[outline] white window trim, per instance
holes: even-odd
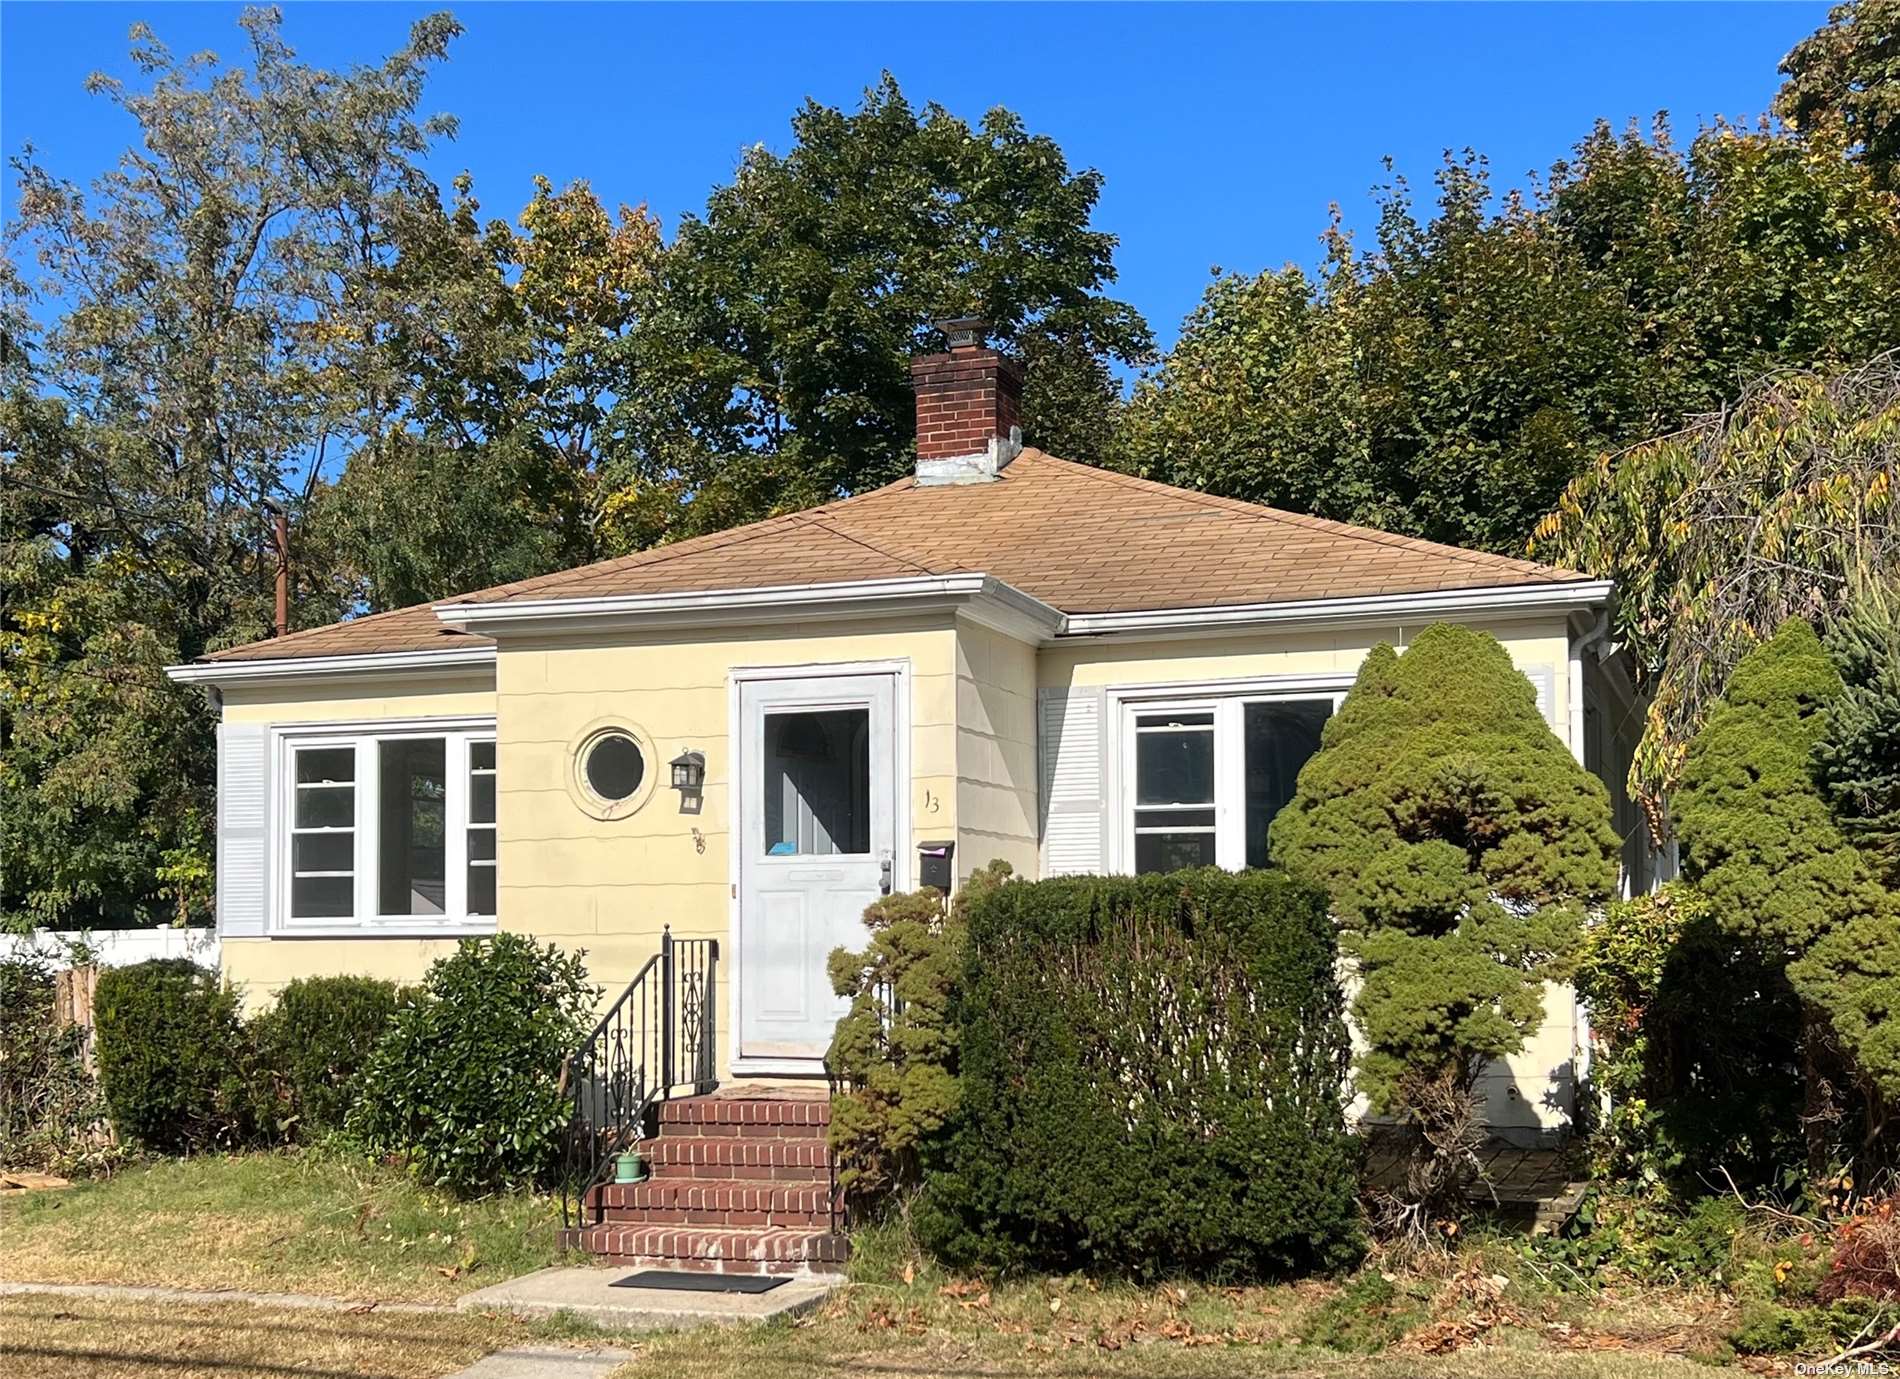
[[[1329,699],[1335,713],[1355,678],[1355,673],[1254,677],[1233,680],[1120,686],[1107,688],[1107,731],[1112,735],[1107,754],[1110,776],[1106,797],[1116,814],[1109,835],[1110,856],[1105,860],[1108,872],[1133,874],[1135,867],[1135,715],[1165,710],[1214,713],[1216,865],[1238,871],[1246,865],[1244,754],[1237,751],[1221,752],[1219,743],[1243,741],[1242,717],[1246,703]]]
[[[274,725],[271,730],[270,750],[277,783],[271,802],[268,843],[274,861],[267,931],[271,937],[463,937],[496,932],[496,916],[467,914],[467,839],[469,824],[469,743],[496,739],[496,720],[492,717],[402,719]],[[365,825],[365,818],[374,818],[379,799],[379,745],[386,741],[439,737],[445,740],[445,913],[440,916],[379,916],[379,829]],[[295,785],[294,753],[301,748],[350,747],[356,751],[355,917],[293,919],[290,906]]]

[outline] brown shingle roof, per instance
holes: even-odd
[[[1281,602],[1576,581],[1586,576],[1518,559],[1471,551],[1199,493],[1058,459],[1030,448],[991,483],[920,487],[910,478],[850,499],[611,560],[475,592],[457,601],[475,603],[710,591],[982,571],[1068,613],[1097,613]],[[426,604],[219,653],[214,659],[348,654],[487,643],[483,638],[443,630]]]

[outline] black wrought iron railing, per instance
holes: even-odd
[[[572,1094],[573,1106],[562,1184],[563,1223],[568,1228],[599,1223],[593,1189],[612,1178],[615,1159],[649,1133],[649,1115],[669,1096],[709,1092],[715,1086],[717,939],[675,939],[665,928],[659,951],[649,959],[563,1068],[563,1086]]]

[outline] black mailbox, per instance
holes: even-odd
[[[919,846],[919,882],[921,886],[934,887],[947,897],[952,889],[954,841],[924,841]]]

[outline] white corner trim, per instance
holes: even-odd
[[[204,662],[165,666],[165,674],[176,683],[220,687],[235,685],[267,685],[299,681],[312,677],[366,677],[407,675],[419,671],[460,670],[464,672],[494,671],[497,650],[492,646],[474,646],[437,650]]]
[[[1063,637],[1205,635],[1254,626],[1338,626],[1371,621],[1469,616],[1516,616],[1597,606],[1609,596],[1611,581],[1590,580],[1556,584],[1546,583],[1272,603],[1067,615],[1061,633]]]
[[[1035,628],[1039,636],[1052,636],[1061,628],[1062,614],[1056,609],[983,572],[646,595],[624,595],[482,603],[450,602],[434,605],[435,614],[446,625],[480,633],[577,631],[592,627],[628,629],[731,625],[768,621],[782,617],[850,619],[909,612],[953,611]]]

